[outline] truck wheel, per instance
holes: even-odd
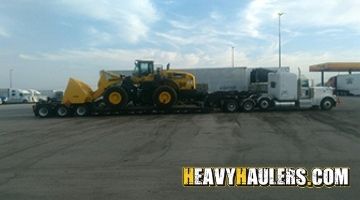
[[[90,111],[88,106],[84,105],[80,105],[76,107],[75,111],[76,115],[81,117],[86,116],[88,115]]]
[[[106,105],[117,108],[122,108],[127,105],[128,101],[128,96],[126,92],[123,88],[119,87],[114,87],[107,89],[104,95],[104,100],[106,104]]]
[[[329,98],[326,98],[322,100],[320,106],[322,110],[331,110],[334,104],[333,100]]]
[[[66,106],[62,105],[61,105],[57,107],[56,112],[57,116],[61,117],[65,117],[69,115],[69,110]]]
[[[45,118],[50,116],[50,110],[48,105],[39,105],[38,110],[37,108],[37,113],[40,118]]]
[[[255,104],[252,100],[245,100],[242,105],[242,109],[246,112],[250,112],[254,110]]]
[[[160,86],[154,91],[153,96],[153,101],[155,105],[159,108],[163,108],[163,109],[172,107],[177,101],[177,94],[174,89],[168,86]]]
[[[228,112],[232,113],[238,111],[239,105],[238,107],[238,102],[236,100],[232,100],[233,99],[229,100],[226,100],[224,104],[224,108],[223,108],[225,112]]]
[[[269,109],[272,105],[270,100],[266,98],[264,98],[260,100],[259,103],[259,108],[264,111]]]

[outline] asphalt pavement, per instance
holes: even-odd
[[[113,116],[59,119],[61,118],[40,119],[33,116],[31,105],[0,105],[0,199],[173,199],[306,199],[357,199],[360,195],[360,122],[360,98],[349,97],[343,98],[339,106],[330,111],[310,110],[301,111],[297,110],[230,114],[226,113]],[[350,167],[350,187],[316,188],[281,187],[182,187],[182,166],[197,166],[201,167],[232,166],[275,167],[279,166],[296,167]]]

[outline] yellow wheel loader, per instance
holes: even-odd
[[[192,74],[184,72],[169,70],[155,69],[153,61],[136,60],[135,64],[135,68],[131,77],[123,77],[119,83],[112,85],[105,90],[103,97],[105,103],[109,106],[117,108],[122,108],[130,102],[136,105],[154,105],[159,108],[170,108],[176,104],[179,99],[186,98],[196,93],[195,78]]]
[[[89,85],[79,80],[70,78],[61,103],[57,102],[41,103],[34,107],[35,114],[41,117],[47,117],[48,115],[55,114],[60,117],[63,117],[74,114],[78,116],[84,116],[89,114],[94,110],[99,110],[99,108],[109,111],[120,110],[124,110],[129,105],[134,107],[138,106],[153,106],[159,109],[170,109],[181,100],[192,99],[196,96],[196,87],[195,78],[192,74],[184,72],[171,70],[168,69],[164,70],[160,68],[156,69],[153,61],[136,60],[134,70],[132,76],[125,77],[123,75],[101,70],[97,88],[94,92]]]

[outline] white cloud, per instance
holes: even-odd
[[[294,29],[305,28],[322,28],[345,27],[353,30],[360,31],[360,19],[359,15],[360,5],[360,1],[352,0],[342,1],[344,0],[316,0],[318,1],[310,0],[294,1],[276,0],[252,0],[245,10],[240,16],[242,26],[249,35],[253,37],[260,37],[265,34],[262,30],[264,27],[277,25],[276,17],[278,12],[285,12],[283,19],[283,24]]]
[[[149,48],[145,49],[130,50],[122,49],[103,49],[91,48],[93,49],[79,50],[66,50],[50,53],[20,54],[17,56],[22,60],[28,62],[36,62],[49,63],[50,66],[58,66],[58,64],[76,66],[86,66],[90,68],[97,67],[106,67],[106,69],[125,69],[123,68],[131,69],[133,61],[137,59],[150,59],[155,61],[156,63],[165,64],[169,62],[176,68],[212,67],[226,67],[231,65],[231,56],[230,47],[226,52],[221,49],[203,51],[198,49],[190,52],[170,51]],[[235,55],[235,60],[238,66],[243,66],[248,63],[252,67],[250,60],[245,53],[236,50]]]
[[[150,29],[151,24],[158,20],[158,15],[156,9],[150,0],[123,1],[111,0],[102,1],[94,0],[61,0],[60,2],[70,8],[72,12],[91,18],[95,20],[102,21],[108,23],[112,25],[118,29],[118,37],[125,38],[132,43],[136,43],[141,39],[146,38],[148,33]]]
[[[219,20],[223,19],[223,17],[220,13],[216,11],[212,11],[210,14],[210,18],[214,20]]]
[[[10,37],[10,33],[5,29],[6,28],[0,27],[0,37],[5,37],[6,38]]]
[[[166,51],[158,49],[142,49],[136,50],[114,49],[97,49],[93,49],[83,50],[65,50],[53,53],[24,54],[19,54],[19,58],[23,60],[36,61],[64,62],[65,61],[71,63],[75,65],[80,64],[84,64],[89,63],[89,67],[96,65],[108,65],[114,67],[120,65],[127,66],[137,59],[151,59],[164,64],[168,62],[171,62],[176,65],[183,66],[194,66],[198,65],[201,59],[199,54],[193,53],[181,53],[173,51]]]
[[[176,20],[170,20],[168,21],[171,26],[176,29],[191,30],[195,28],[196,27],[193,22],[191,25],[190,23],[186,23]]]
[[[268,8],[270,1],[268,0],[253,0],[248,6],[242,14],[241,16],[244,20],[243,19],[244,22],[242,27],[244,27],[244,31],[250,35],[252,37],[261,37],[260,33],[259,28],[262,24],[262,20],[261,17],[264,17],[264,10],[266,11]]]
[[[113,38],[113,36],[109,33],[102,31],[99,30],[94,27],[90,27],[88,30],[88,34],[90,35],[91,39],[89,46],[97,46],[97,45],[110,43]]]
[[[182,37],[176,36],[175,34],[159,33],[160,32],[156,33],[156,35],[165,39],[174,43],[174,44],[178,44],[183,45],[190,44],[191,41]]]

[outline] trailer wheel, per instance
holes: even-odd
[[[226,100],[224,104],[224,108],[223,108],[225,112],[228,112],[232,113],[238,111],[239,108],[238,103],[236,100],[230,99],[232,100]]]
[[[322,100],[320,106],[322,110],[331,110],[334,104],[333,100],[329,98],[326,98]]]
[[[159,108],[163,108],[164,109],[172,107],[177,101],[177,94],[175,90],[169,86],[160,86],[154,91],[153,96],[153,101],[155,105]]]
[[[51,112],[49,106],[47,105],[39,105],[38,109],[37,110],[37,114],[40,118],[44,118],[49,117]]]
[[[69,115],[69,110],[66,106],[62,105],[61,105],[57,107],[56,112],[57,116],[61,117],[65,117]]]
[[[84,105],[80,105],[76,107],[75,112],[77,116],[83,117],[89,115],[90,111],[88,106]]]
[[[250,100],[245,100],[242,104],[242,109],[246,112],[250,112],[254,110],[255,105],[254,101]]]
[[[127,105],[128,101],[128,95],[124,89],[120,87],[112,87],[108,89],[107,89],[105,93],[104,94],[104,100],[106,104],[106,105],[117,108],[122,108]]]
[[[259,108],[264,111],[269,109],[272,105],[271,101],[267,98],[262,98],[259,102]]]

